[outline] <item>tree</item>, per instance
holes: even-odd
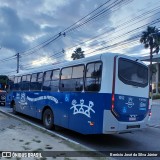
[[[8,82],[8,77],[5,75],[0,75],[0,89],[4,90],[5,89],[6,89]]]
[[[151,83],[152,85],[152,76],[153,72],[152,61],[153,53],[157,53],[158,54],[160,47],[160,34],[159,30],[155,27],[152,27],[148,26],[146,31],[143,31],[141,36],[140,41],[143,45],[144,43],[144,48],[147,48],[145,49],[149,48],[150,50],[150,84],[152,87]]]
[[[73,52],[71,58],[73,58],[73,60],[80,59],[85,57],[83,53],[85,52],[83,51],[82,50],[80,47],[78,48],[74,51],[74,54]]]

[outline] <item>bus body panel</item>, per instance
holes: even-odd
[[[142,121],[128,122],[130,123],[126,122],[122,122],[117,120],[110,111],[106,110],[104,111],[103,122],[104,122],[103,125],[103,134],[113,134],[122,133],[126,133],[134,131],[141,129],[145,129],[147,126],[147,124],[149,116],[148,114]]]
[[[41,119],[42,115],[43,108],[48,105],[52,110],[54,114],[54,124],[66,128],[70,129],[83,134],[101,134],[103,129],[103,114],[105,109],[110,110],[111,102],[111,94],[87,93],[72,93],[68,92],[62,93],[37,92],[36,92],[16,92],[14,93],[16,105],[16,111],[17,111],[24,114]]]
[[[110,61],[104,61],[107,59],[107,55],[103,55],[102,57],[103,65],[103,72],[101,88],[101,92],[109,92],[113,94],[114,102],[114,112],[110,110],[106,110],[105,109],[103,119],[104,117],[103,124],[103,132],[104,134],[111,133],[126,132],[139,129],[138,127],[142,128],[146,128],[146,124],[148,120],[148,113],[149,99],[148,97],[149,85],[148,85],[144,87],[135,86],[126,84],[119,79],[118,72],[118,61],[121,56],[110,55]],[[134,61],[137,59],[126,56],[122,56],[123,58],[130,59]],[[116,61],[115,68],[116,66],[115,73],[114,72],[114,60],[116,57]],[[114,73],[115,75],[115,84],[112,83],[114,83],[113,78],[114,80]],[[115,85],[114,88],[114,94],[113,91],[113,85]],[[143,63],[141,62],[137,62],[141,64]],[[131,127],[128,127],[130,123]]]

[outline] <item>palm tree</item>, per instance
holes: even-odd
[[[147,48],[145,49],[149,48],[150,50],[150,84],[152,87],[151,83],[152,85],[152,77],[153,71],[152,73],[153,68],[152,65],[152,61],[153,53],[157,53],[158,54],[160,47],[160,35],[159,31],[156,27],[152,27],[148,26],[146,31],[143,31],[141,36],[140,41],[143,45],[144,43],[144,48]]]
[[[73,58],[73,60],[83,58],[85,57],[83,53],[85,52],[83,51],[82,50],[80,47],[78,48],[74,51],[74,54],[73,52],[71,58]]]

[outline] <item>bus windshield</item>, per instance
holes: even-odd
[[[146,87],[148,84],[148,68],[144,65],[134,61],[123,58],[119,58],[118,69],[118,74],[119,78],[122,82],[126,84],[131,85],[142,87]]]

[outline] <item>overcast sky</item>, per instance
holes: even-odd
[[[80,47],[85,51],[86,57],[95,54],[106,52],[116,52],[134,56],[143,56],[149,54],[149,50],[144,49],[142,45],[139,43],[139,39],[135,39],[133,38],[147,28],[147,25],[151,23],[151,26],[160,27],[159,22],[155,20],[160,17],[160,0],[104,0],[0,0],[0,59],[1,67],[0,74],[14,74],[8,72],[16,71],[16,54],[20,52],[20,71],[22,72],[30,68],[33,68],[66,60],[70,60],[71,55],[76,48]],[[103,6],[75,25],[82,25],[82,26],[68,32],[61,32],[100,6],[105,3]],[[65,33],[65,36],[61,35],[55,40],[41,49],[32,48],[43,43],[59,34],[60,32]],[[97,16],[89,22],[83,25],[82,24],[88,19],[95,15],[99,14],[99,10],[101,14]]]

